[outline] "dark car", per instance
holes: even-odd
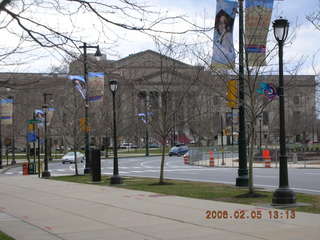
[[[156,143],[150,143],[149,146],[149,148],[160,148],[160,145]]]
[[[171,156],[181,156],[188,152],[189,148],[188,150],[188,147],[183,145],[184,146],[176,146],[171,148],[168,155]]]

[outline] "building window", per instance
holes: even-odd
[[[220,104],[220,100],[219,96],[214,96],[213,101],[214,106],[215,105],[219,105]]]
[[[263,112],[263,125],[268,125],[269,123],[269,113],[267,112]]]
[[[293,102],[295,105],[299,105],[300,103],[300,97],[298,96],[294,96],[293,98]]]
[[[153,109],[158,109],[159,107],[159,93],[155,91],[151,91],[150,93],[150,97],[149,99],[150,105],[152,108]]]
[[[301,119],[301,112],[299,111],[294,111],[293,113],[293,117],[294,121],[299,122]]]
[[[232,126],[233,117],[232,116],[232,112],[226,112],[226,126]]]

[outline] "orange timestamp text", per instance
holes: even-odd
[[[205,214],[205,218],[208,219],[237,219],[241,220],[248,219],[257,219],[255,220],[264,219],[276,220],[281,219],[295,219],[296,217],[296,211],[294,210],[283,210],[269,209],[271,210],[265,209],[255,209],[251,210],[249,209],[247,210],[241,209],[239,210],[206,210]]]

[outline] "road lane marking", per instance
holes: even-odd
[[[254,177],[265,178],[278,178],[278,176],[262,175],[254,175]]]

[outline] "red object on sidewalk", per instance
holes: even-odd
[[[271,168],[271,162],[270,151],[268,149],[264,149],[262,153],[262,156],[264,160],[265,166],[265,168]]]
[[[28,163],[23,163],[22,167],[23,171],[23,175],[29,175],[29,168]]]
[[[210,167],[214,167],[215,166],[214,159],[214,152],[213,151],[209,151],[210,157],[209,161],[209,165]]]

